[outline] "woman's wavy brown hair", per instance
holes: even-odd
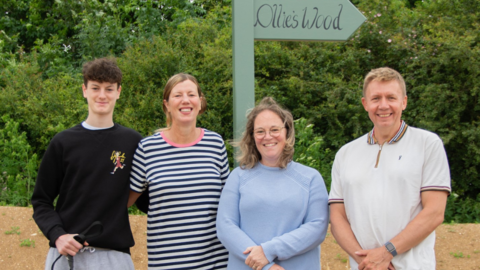
[[[240,154],[236,157],[240,167],[244,169],[252,169],[261,159],[261,155],[256,146],[253,132],[254,130],[254,123],[257,116],[262,112],[266,110],[272,111],[279,116],[284,123],[287,132],[286,137],[286,143],[282,154],[277,163],[278,167],[285,168],[290,161],[292,160],[294,152],[295,136],[293,117],[291,113],[287,110],[282,108],[272,97],[264,97],[258,105],[251,110],[247,117],[247,122],[245,130],[240,141],[233,145],[240,147]]]

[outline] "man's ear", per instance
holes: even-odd
[[[87,91],[85,84],[82,84],[82,87],[83,97],[86,98],[86,89]]]
[[[121,92],[122,88],[121,90],[121,86],[119,86],[117,90],[118,92],[117,101],[119,99]]]
[[[368,111],[366,105],[366,101],[365,97],[362,97],[361,101],[363,106],[366,111]]]

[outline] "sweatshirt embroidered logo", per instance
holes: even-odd
[[[122,154],[120,151],[115,151],[115,149],[112,153],[110,160],[112,160],[112,161],[115,166],[111,174],[114,174],[115,172],[118,168],[123,169],[125,166],[125,164],[121,164],[125,161],[125,153]]]

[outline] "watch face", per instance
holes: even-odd
[[[388,242],[385,245],[385,246],[390,253],[395,257],[397,254],[395,246],[392,243]]]

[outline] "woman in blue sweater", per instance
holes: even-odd
[[[272,98],[266,97],[248,115],[246,129],[239,144],[241,152],[238,158],[240,166],[231,173],[222,192],[217,215],[217,236],[229,252],[228,269],[240,270],[244,269],[265,270],[320,270],[320,244],[324,240],[328,225],[328,196],[324,182],[319,172],[311,168],[292,161],[295,138],[292,113],[281,108]]]

